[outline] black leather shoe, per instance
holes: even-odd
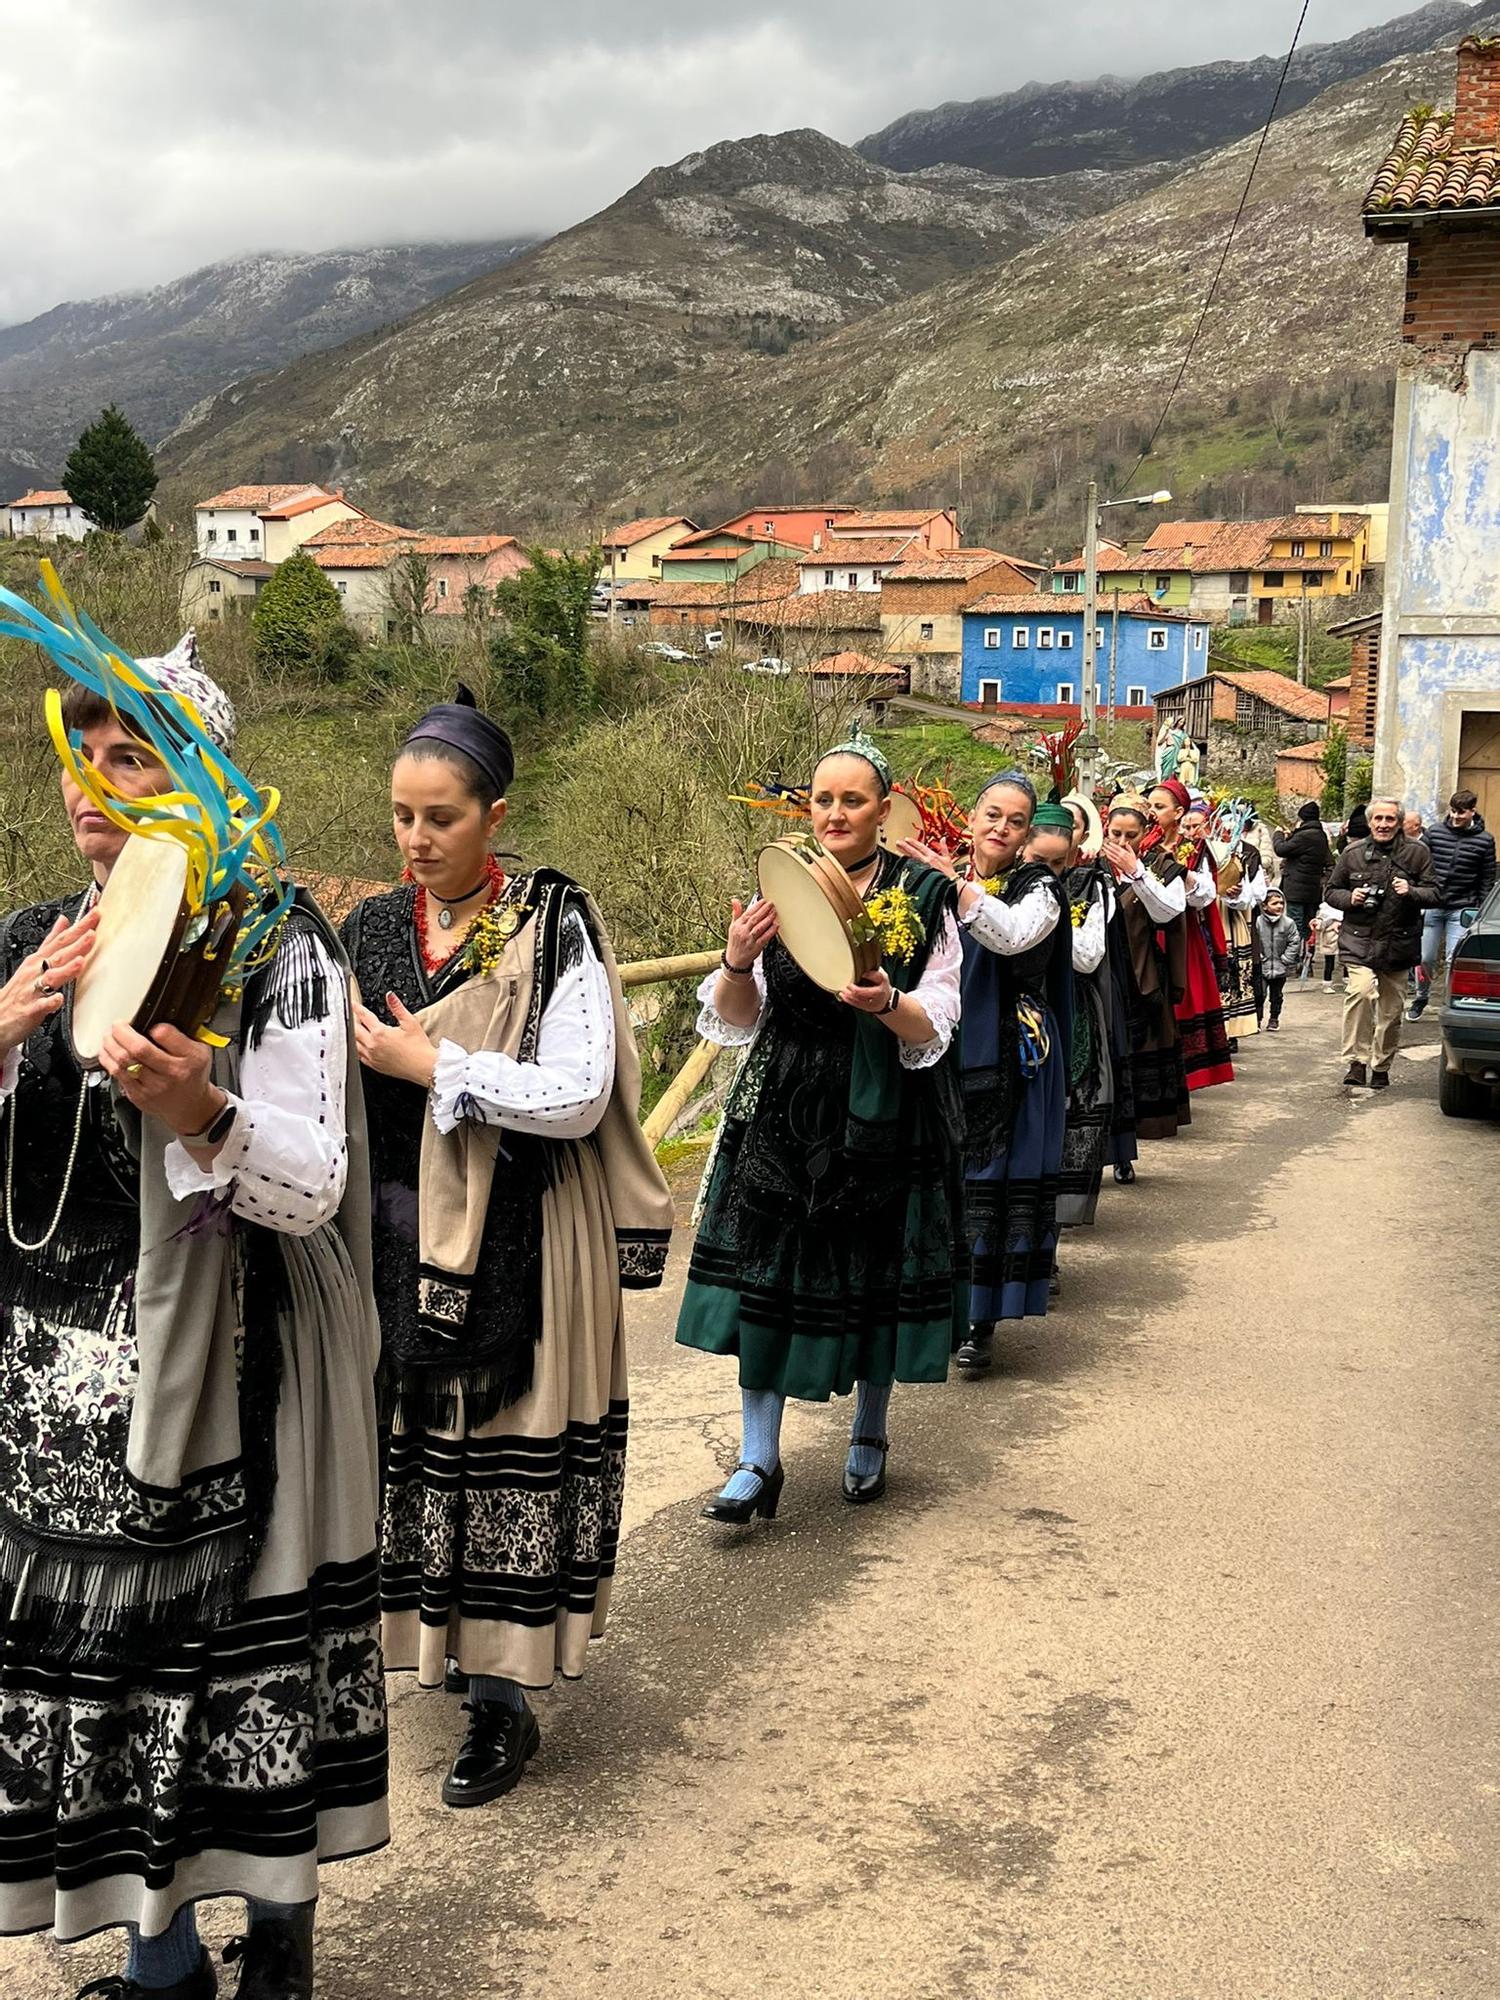
[[[122,1975],[113,1975],[91,1982],[80,1990],[75,2000],[215,2000],[217,1989],[216,1975],[208,1954],[204,1950],[197,1969],[186,1978],[164,1988],[146,1988]]]
[[[767,1520],[775,1518],[784,1484],[784,1469],[780,1462],[769,1473],[757,1465],[744,1460],[736,1468],[736,1472],[744,1471],[755,1474],[761,1481],[760,1491],[746,1499],[728,1499],[721,1493],[705,1504],[701,1511],[702,1518],[733,1525],[746,1525],[757,1515]]]
[[[519,1783],[527,1762],[541,1747],[541,1732],[529,1705],[521,1712],[491,1701],[470,1701],[465,1705],[470,1718],[467,1735],[442,1786],[442,1801],[452,1808],[478,1806],[508,1794]]]
[[[994,1334],[992,1328],[972,1327],[968,1338],[959,1346],[954,1365],[962,1372],[973,1376],[989,1372],[993,1365],[993,1352]]]
[[[1124,1186],[1133,1185],[1136,1180],[1136,1170],[1134,1164],[1130,1162],[1115,1165],[1113,1172],[1113,1177],[1116,1184]]]
[[[315,1904],[306,1904],[291,1911],[284,1917],[253,1919],[245,1936],[230,1941],[225,1950],[226,1962],[241,1961],[241,1970],[235,2000],[313,2000],[313,1943]]]
[[[469,1676],[460,1671],[456,1662],[449,1660],[446,1665],[442,1691],[451,1695],[467,1695],[469,1688]]]
[[[1371,1073],[1369,1080],[1369,1086],[1372,1090],[1377,1091],[1388,1089],[1391,1081],[1389,1073],[1382,1071],[1376,1070]]]
[[[1366,1087],[1366,1069],[1364,1063],[1356,1062],[1351,1062],[1342,1084],[1346,1087]]]
[[[858,1435],[851,1437],[851,1448],[862,1447],[879,1450],[882,1455],[877,1473],[868,1475],[851,1473],[846,1462],[841,1489],[844,1499],[853,1504],[867,1504],[880,1500],[887,1490],[886,1467],[889,1447],[887,1438]]]

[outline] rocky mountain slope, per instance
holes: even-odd
[[[300,355],[396,320],[513,256],[525,244],[490,242],[406,246],[310,255],[246,255],[210,266],[153,289],[61,305],[25,323],[0,329],[0,481],[9,495],[31,484],[56,485],[68,452],[82,427],[107,401],[117,401],[152,443],[174,427],[198,402],[249,372],[278,367]]]
[[[653,172],[611,207],[396,326],[226,392],[182,427],[164,456],[174,489],[235,477],[335,479],[399,518],[510,518],[519,507],[534,526],[585,520],[637,487],[665,488],[681,424],[767,376],[777,356],[803,353],[816,338],[973,268],[988,267],[1119,197],[1120,178],[1089,171],[1018,185],[952,166],[899,176],[812,130],[721,144]]]
[[[870,159],[906,172],[948,161],[1004,176],[1036,176],[1094,168],[1115,169],[1157,162],[1170,164],[1233,141],[1261,125],[1285,57],[1274,53],[1249,62],[1221,62],[1153,74],[1137,80],[1104,77],[1081,83],[1027,86],[1011,93],[910,113],[859,143],[857,150]],[[1462,34],[1473,10],[1464,0],[1431,0],[1431,4],[1335,43],[1302,46],[1294,59],[1281,100],[1282,114],[1296,110],[1328,88],[1359,76],[1399,56]]]

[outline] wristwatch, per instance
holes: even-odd
[[[205,1127],[197,1132],[181,1135],[183,1143],[189,1146],[206,1147],[216,1145],[226,1137],[234,1122],[239,1108],[237,1101],[226,1093],[224,1104]]]
[[[888,1002],[881,1010],[882,1015],[888,1015],[894,1013],[902,996],[901,991],[892,985]]]

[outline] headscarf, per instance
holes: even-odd
[[[880,785],[882,796],[888,795],[892,787],[892,773],[889,763],[872,739],[856,725],[848,739],[825,750],[818,760],[818,765],[835,756],[847,755],[857,757],[864,761],[874,770]]]
[[[1063,831],[1073,838],[1076,830],[1071,811],[1059,803],[1046,803],[1036,807],[1032,822],[1033,830]]]
[[[1150,806],[1146,798],[1138,793],[1122,791],[1109,801],[1109,816],[1113,816],[1116,812],[1127,811],[1140,818],[1145,826],[1151,823]]]
[[[1160,778],[1152,788],[1166,791],[1174,800],[1183,814],[1192,809],[1192,798],[1186,786],[1176,778]]]
[[[989,790],[1001,785],[1019,789],[1028,797],[1034,813],[1037,805],[1037,794],[1035,786],[1029,778],[1018,769],[1012,768],[993,775],[984,782],[976,796],[976,804]]]
[[[162,687],[196,710],[205,731],[220,748],[227,752],[231,747],[236,725],[235,711],[229,696],[200,668],[195,629],[190,627],[172,650],[164,656],[139,660],[138,664],[151,672]]]
[[[473,692],[460,682],[452,702],[433,706],[422,716],[403,741],[402,749],[421,741],[437,741],[469,758],[494,788],[492,797],[504,798],[515,771],[514,750],[506,730],[478,709]]]

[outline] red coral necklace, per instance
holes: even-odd
[[[452,950],[435,954],[428,944],[428,914],[429,892],[424,885],[418,884],[414,896],[413,917],[424,968],[429,975],[439,972],[453,955]],[[507,879],[494,855],[487,856],[484,885],[488,891],[482,909],[493,903],[503,890]],[[457,898],[430,897],[443,906],[438,913],[438,927],[445,932],[450,931],[455,923],[451,905],[468,900],[477,893],[477,889]]]

